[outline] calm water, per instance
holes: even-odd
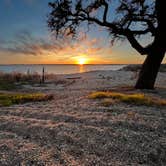
[[[35,73],[33,72],[41,73],[44,66],[46,73],[53,74],[68,74],[79,73],[91,71],[100,70],[116,70],[120,69],[126,65],[0,65],[0,72],[4,72],[8,73],[13,72],[27,73],[29,69],[30,74],[31,73]]]

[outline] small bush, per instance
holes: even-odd
[[[0,96],[0,106],[9,106],[15,104],[20,104],[28,102],[34,102],[47,101],[53,99],[53,95],[49,95],[37,93],[33,94],[7,94],[1,93]]]
[[[108,98],[121,102],[132,104],[141,105],[145,105],[149,106],[153,105],[160,106],[166,106],[166,101],[165,99],[157,98],[152,98],[151,96],[147,96],[147,95],[141,93],[129,94],[120,93],[112,92],[95,92],[91,94],[90,94],[89,98],[94,99],[103,99]],[[109,103],[109,100],[104,101],[106,102],[102,102],[105,103],[108,107]],[[113,103],[111,100],[110,104],[110,106],[112,102]]]

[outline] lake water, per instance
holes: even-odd
[[[0,65],[0,72],[10,73],[13,72],[25,73],[29,72],[32,73],[36,72],[40,74],[44,66],[46,73],[53,74],[68,74],[79,73],[91,71],[102,70],[118,70],[122,68],[127,65]]]

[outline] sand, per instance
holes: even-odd
[[[96,100],[92,100],[87,97],[91,92],[99,90],[122,90],[135,84],[137,74],[129,71],[95,71],[80,74],[62,75],[56,76],[53,80],[49,80],[46,86],[25,86],[23,90],[29,92],[36,91],[54,94],[54,100],[47,102],[30,103],[0,108],[0,166],[15,166],[19,165],[34,166],[52,166],[56,165],[69,166],[105,166],[144,165],[155,166],[162,165],[166,165],[166,108],[162,107],[153,107],[130,105],[122,103],[115,104],[109,107],[104,107],[100,105],[100,101]],[[146,93],[164,98],[166,97],[166,73],[159,73],[156,84],[158,88],[153,91],[143,91]]]

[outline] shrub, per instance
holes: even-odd
[[[48,95],[39,93],[29,94],[9,94],[1,93],[0,96],[0,105],[3,106],[7,106],[15,104],[20,104],[28,102],[34,102],[47,101],[53,99],[53,95]]]
[[[95,92],[91,94],[90,93],[89,98],[94,99],[103,99],[108,98],[121,102],[134,104],[139,105],[145,105],[152,106],[150,105],[162,106],[166,106],[166,100],[164,99],[159,98],[155,97],[156,98],[149,96],[148,96],[142,93],[128,94],[112,92]],[[109,105],[109,100],[106,100],[105,105]],[[111,100],[110,104],[110,106],[112,102],[113,103]]]

